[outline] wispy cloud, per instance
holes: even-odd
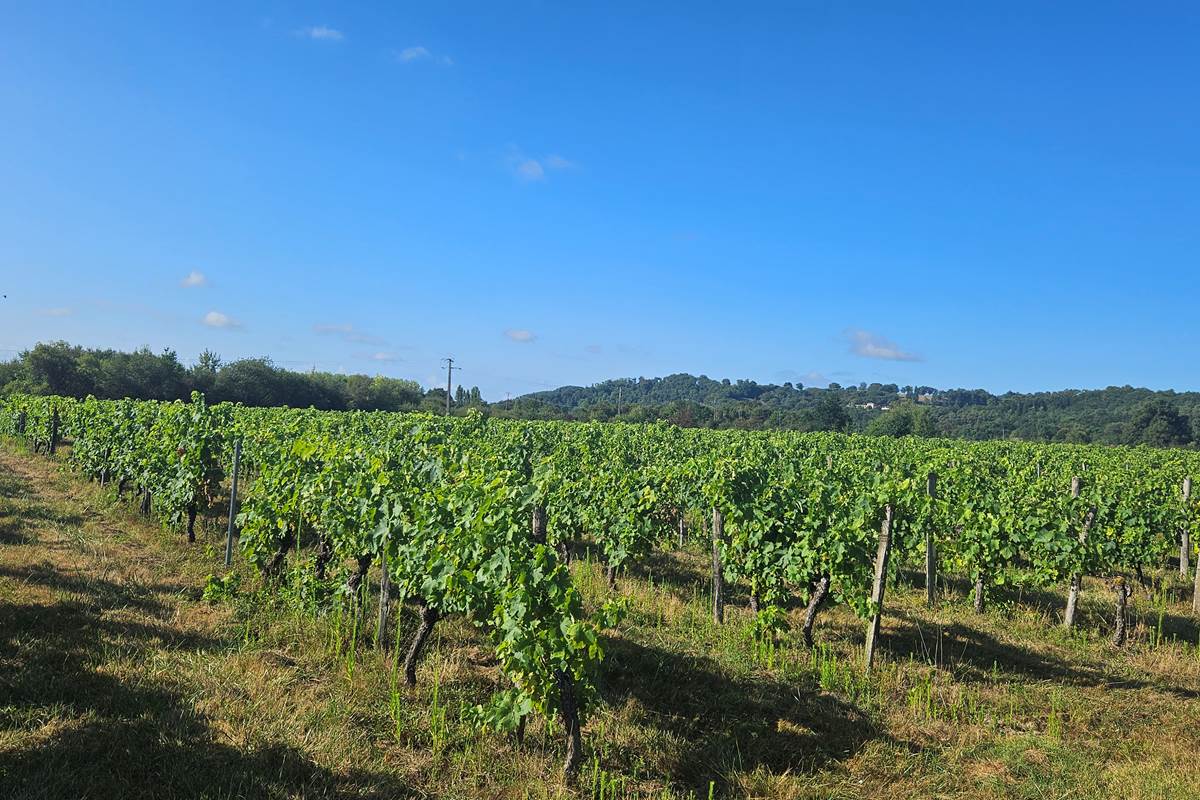
[[[373,361],[389,363],[401,360],[396,354],[389,352],[375,352],[367,356],[368,359]]]
[[[508,329],[503,332],[505,337],[514,342],[521,343],[531,343],[536,340],[536,335],[532,331],[525,329]]]
[[[428,49],[423,46],[411,46],[394,52],[398,61],[405,62],[411,62],[430,58],[432,55]]]
[[[203,287],[208,285],[208,280],[205,274],[197,270],[193,270],[181,280],[180,285],[185,288],[190,288]]]
[[[542,160],[545,167],[556,170],[572,169],[576,167],[575,163],[559,155],[553,154],[547,156]]]
[[[417,45],[391,51],[395,59],[402,63],[411,63],[421,61],[431,61],[443,66],[454,66],[454,60],[446,55],[436,55],[426,47]]]
[[[362,332],[350,323],[336,323],[334,324],[317,324],[313,325],[313,331],[319,335],[336,336],[349,343],[376,345],[386,344],[385,340],[379,337]]]
[[[584,349],[587,353],[595,355],[601,354],[603,351],[603,347],[598,344],[588,344]]]
[[[337,29],[323,25],[318,25],[299,29],[296,34],[301,37],[319,41],[334,42],[340,42],[344,40],[345,36],[343,32]]]
[[[524,159],[515,165],[515,171],[518,177],[528,181],[539,181],[544,179],[545,175],[545,171],[541,164],[535,159]]]
[[[221,312],[213,310],[207,313],[202,320],[203,324],[210,327],[222,329],[234,329],[241,328],[242,324],[238,321]]]
[[[545,179],[549,171],[562,171],[575,169],[579,165],[560,155],[554,154],[541,157],[531,157],[514,148],[509,154],[508,163],[515,176],[522,180],[532,182],[541,181]]]
[[[856,355],[866,358],[897,361],[921,361],[921,356],[905,351],[891,341],[879,335],[860,329],[848,329],[845,333],[850,345],[850,351]]]
[[[40,313],[43,316],[60,318],[73,315],[74,311],[72,308],[66,307],[58,307],[54,308],[49,308],[41,310]]]

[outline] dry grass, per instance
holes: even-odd
[[[1099,581],[1087,583],[1079,633],[1068,634],[1057,625],[1062,595],[1029,589],[1005,593],[982,617],[972,614],[962,586],[952,585],[938,610],[922,608],[922,591],[902,584],[890,589],[880,663],[869,679],[860,668],[863,626],[843,609],[828,611],[818,625],[819,648],[810,653],[788,637],[775,649],[756,646],[737,586],[725,626],[710,623],[704,554],[690,551],[658,552],[618,583],[632,610],[618,630],[607,633],[602,704],[585,727],[588,766],[577,790],[563,789],[558,779],[560,743],[542,723],[531,724],[525,743],[476,732],[461,720],[462,709],[485,698],[499,682],[491,652],[461,620],[440,624],[414,690],[396,686],[390,657],[368,646],[351,647],[347,620],[304,612],[283,593],[262,593],[247,573],[239,600],[215,605],[199,599],[205,577],[219,570],[219,519],[209,519],[197,547],[134,516],[99,489],[64,473],[60,463],[20,452],[10,443],[0,451],[0,798],[156,797],[623,798],[893,798],[1192,797],[1200,788],[1194,757],[1200,748],[1200,651],[1182,583],[1167,577],[1156,600],[1135,596],[1136,625],[1130,645],[1119,651],[1108,645],[1109,598]],[[584,556],[573,569],[590,604],[609,597],[602,570]],[[397,633],[404,639],[416,623],[406,612]]]

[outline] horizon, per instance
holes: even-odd
[[[1005,5],[829,6],[724,11],[715,7],[567,9],[541,6],[389,9],[223,4],[192,12],[146,4],[120,16],[75,3],[16,4],[0,37],[0,94],[14,123],[1,132],[2,165],[0,358],[10,358],[39,341],[66,340],[86,347],[172,349],[188,364],[207,348],[227,360],[265,356],[288,369],[377,374],[445,386],[444,355],[463,365],[454,379],[492,399],[636,376],[688,373],[771,384],[884,383],[1027,393],[1126,387],[1200,391],[1186,355],[1196,319],[1186,283],[1196,252],[1198,109],[1192,98],[1200,8],[1159,9],[1155,15],[1070,3],[1033,12]]]
[[[925,384],[894,384],[890,382],[868,382],[842,383],[830,381],[821,385],[806,384],[799,381],[761,381],[750,378],[687,373],[669,373],[664,375],[612,376],[587,384],[566,384],[502,398],[490,398],[481,391],[482,400],[489,405],[501,405],[510,401],[568,389],[590,390],[606,384],[619,383],[637,384],[642,381],[662,381],[680,375],[732,385],[746,380],[760,387],[789,388],[798,391],[811,389],[826,390],[836,385],[838,391],[855,391],[877,384],[883,386],[896,385],[898,396],[903,396],[905,387],[915,390],[928,389],[940,394],[955,392],[984,392],[995,398],[1002,398],[1007,395],[1030,396],[1049,394],[1100,392],[1114,390],[1147,391],[1158,394],[1196,394],[1198,390],[1159,389],[1128,384],[1114,384],[1098,387],[1072,387],[1041,389],[1024,392],[1009,390],[996,392],[982,387],[956,386],[932,386]],[[309,369],[289,367],[266,356],[258,355],[236,360],[264,361],[273,366],[302,375],[320,373],[340,376],[388,377],[382,373],[319,370],[314,367]],[[154,355],[169,351],[183,367],[190,369],[200,363],[198,358],[186,359],[169,347],[159,352],[142,345]],[[399,378],[403,380],[414,380],[423,392],[439,390],[444,391],[445,381],[426,384],[414,379]],[[18,362],[28,351],[12,351],[18,354],[8,358],[0,357],[0,363]],[[88,348],[74,343],[47,341],[36,344]],[[467,390],[480,388],[468,382],[456,382],[454,388]],[[217,353],[213,353],[220,361],[221,368],[233,363],[235,359],[224,359]],[[97,347],[96,351],[131,352],[112,348]]]

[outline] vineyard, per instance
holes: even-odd
[[[604,701],[606,633],[630,611],[619,584],[666,552],[687,547],[711,557],[707,610],[718,627],[733,601],[748,606],[755,653],[767,664],[784,648],[800,647],[820,664],[820,616],[841,605],[862,621],[861,661],[847,681],[869,693],[870,669],[882,661],[913,658],[911,653],[889,653],[879,631],[891,591],[900,584],[923,587],[927,606],[936,607],[952,582],[966,585],[978,614],[1015,581],[1025,590],[1062,589],[1067,597],[1056,620],[1067,630],[1079,625],[1080,594],[1103,585],[1111,611],[1101,632],[1118,649],[1129,639],[1131,597],[1155,595],[1168,579],[1195,578],[1192,608],[1200,611],[1200,575],[1192,533],[1200,515],[1189,477],[1200,472],[1200,454],[1188,451],[874,437],[821,433],[719,431],[601,423],[526,422],[375,412],[331,412],[210,405],[197,393],[189,404],[16,396],[0,408],[0,435],[26,440],[36,452],[65,452],[73,469],[195,542],[198,519],[226,517],[233,553],[255,569],[264,588],[286,584],[304,597],[309,613],[348,619],[354,645],[370,642],[393,653],[397,679],[413,685],[433,633],[450,617],[467,621],[487,643],[502,678],[488,699],[463,710],[463,721],[483,731],[511,734],[519,746],[532,717],[556,737],[567,783],[578,783],[589,757],[582,730]],[[601,563],[608,596],[587,602],[571,567],[577,558]],[[216,575],[205,590],[213,596],[235,588]],[[417,618],[415,629],[398,624],[404,606]]]

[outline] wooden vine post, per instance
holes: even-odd
[[[880,629],[886,582],[888,561],[890,553],[893,515],[893,508],[891,504],[886,504],[884,512],[884,518],[881,528],[874,572],[874,579],[871,597],[872,614],[867,631],[865,647],[865,668],[870,671],[872,664]]]
[[[1082,581],[1082,574],[1078,572],[1072,575],[1068,595],[1067,604],[1064,617],[1064,627],[1069,629],[1073,627],[1075,619],[1077,605]],[[1090,508],[1078,533],[1078,539],[1081,545],[1085,543],[1096,512],[1095,508]],[[1081,478],[1077,476],[1072,478],[1071,495],[1073,499],[1077,499],[1081,493]]]
[[[390,605],[390,572],[388,560],[388,542],[391,535],[385,535],[381,556],[381,567],[379,613],[377,636],[377,645],[379,649],[386,649],[386,635]]]
[[[231,567],[233,547],[238,487],[239,472],[242,442],[239,438],[234,445],[233,469],[228,520],[227,537],[224,562],[226,568]]]
[[[1179,573],[1181,578],[1186,580],[1189,575],[1191,546],[1190,541],[1190,531],[1186,520],[1181,532],[1180,543]],[[1192,486],[1192,479],[1188,477],[1183,480],[1182,489],[1185,512],[1189,504]]]
[[[723,578],[721,558],[721,544],[723,537],[723,516],[719,509],[714,506],[712,514],[712,566],[713,570],[712,583],[713,621],[718,624],[723,624],[724,618]]]
[[[933,525],[932,520],[925,533],[925,558],[926,598],[927,606],[933,608],[936,602],[936,583],[937,577],[936,556]],[[937,501],[937,472],[930,472],[927,481],[927,494],[931,502]]]
[[[1183,539],[1186,543],[1187,553],[1190,557],[1190,536],[1191,514],[1190,504],[1191,484],[1191,477],[1185,479],[1183,486],[1185,513],[1183,531]],[[1198,563],[1194,579],[1192,609],[1194,614],[1200,614],[1200,563]]]

